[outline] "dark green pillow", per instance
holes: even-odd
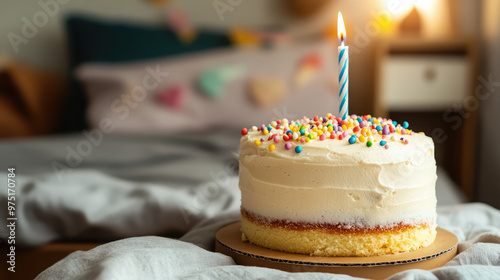
[[[150,27],[121,22],[114,22],[98,20],[88,16],[72,15],[66,18],[66,28],[69,48],[70,74],[81,64],[89,62],[108,62],[112,63],[125,62],[171,56],[230,46],[230,41],[226,33],[198,30],[196,39],[188,45],[180,42],[174,32],[166,28]],[[62,129],[64,132],[79,131],[86,127],[85,117],[86,99],[82,86],[70,75],[67,110]]]

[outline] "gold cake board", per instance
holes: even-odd
[[[458,238],[453,234],[443,229],[437,227],[437,236],[435,242],[429,246],[412,252],[368,257],[321,257],[277,251],[261,247],[241,240],[240,221],[229,225],[219,230],[216,235],[216,242],[215,247],[216,251],[232,257],[236,263],[240,265],[266,267],[291,272],[323,272],[352,275],[350,276],[378,279],[384,279],[398,272],[411,269],[422,269],[429,270],[443,266],[457,254]]]

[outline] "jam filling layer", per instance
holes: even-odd
[[[318,230],[334,234],[365,234],[388,233],[395,233],[402,232],[417,228],[429,227],[429,224],[421,224],[409,225],[402,222],[389,225],[379,225],[372,227],[361,227],[344,223],[330,224],[332,223],[319,223],[297,222],[281,219],[273,219],[256,214],[241,208],[241,213],[242,217],[253,223],[270,227],[298,231],[307,231]]]

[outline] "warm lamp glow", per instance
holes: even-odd
[[[420,1],[415,1],[414,4],[415,6],[424,12],[429,12],[433,10],[431,9],[434,9],[436,5],[436,1],[434,0],[418,0]]]
[[[344,21],[341,12],[338,13],[338,17],[337,30],[339,43],[341,46],[345,46],[346,42],[346,31]]]
[[[397,17],[401,17],[407,14],[413,7],[417,7],[420,11],[425,13],[429,13],[435,8],[436,4],[436,0],[386,0],[386,5],[389,12],[393,15]]]

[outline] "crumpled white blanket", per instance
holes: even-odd
[[[129,238],[106,244],[86,252],[75,252],[40,274],[36,279],[150,279],[293,279],[356,279],[349,276],[323,273],[290,273],[268,268],[239,266],[229,257],[212,251],[215,232],[224,225],[238,220],[239,214],[235,211],[229,211],[199,223],[179,240],[153,236]],[[438,222],[439,226],[452,232],[459,238],[458,255],[443,267],[429,271],[421,270],[409,270],[393,275],[388,279],[500,279],[500,211],[484,204],[476,203],[438,208]]]
[[[161,185],[149,183],[139,183],[118,179],[94,170],[81,170],[67,174],[60,180],[52,173],[35,176],[16,176],[16,245],[23,247],[39,246],[61,238],[76,240],[107,241],[134,236],[155,235],[184,234],[200,222],[230,210],[237,211],[240,206],[240,193],[237,182],[238,177],[227,173],[215,176],[213,180],[190,186]],[[0,240],[8,240],[8,227],[0,227]],[[0,194],[0,205],[7,205],[7,192]],[[6,220],[8,213],[0,210],[0,219]],[[0,172],[0,178],[6,178],[6,174]],[[0,185],[6,184],[6,179]]]

